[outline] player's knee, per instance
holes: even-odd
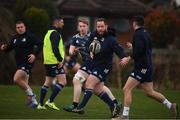
[[[90,82],[91,81],[86,81],[85,84],[85,88],[94,89],[95,87],[94,83],[92,81]]]
[[[79,79],[78,79],[74,77],[73,80],[73,85],[78,85],[82,84]]]
[[[130,92],[132,91],[127,87],[123,87],[123,91],[125,95],[127,93]]]
[[[14,79],[13,82],[16,83],[17,83],[18,79]]]
[[[124,94],[126,90],[127,92],[127,88],[125,87],[123,87],[123,90]]]
[[[17,77],[14,77],[13,82],[15,83],[17,83],[21,80]]]
[[[78,72],[77,72],[74,77],[73,80],[73,84],[75,83],[79,84],[77,83],[81,83],[81,84],[85,82],[86,78],[81,74]]]

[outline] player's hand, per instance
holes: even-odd
[[[120,64],[123,68],[124,67],[129,63],[130,57],[125,57],[121,59]]]
[[[36,58],[34,54],[30,54],[29,56],[28,54],[28,59],[29,63],[33,63],[34,62]]]
[[[71,59],[71,57],[69,56],[65,56],[65,59],[68,63]]]
[[[59,68],[63,67],[63,62],[59,62],[58,67]]]
[[[7,48],[7,44],[3,44],[0,46],[0,50],[2,50],[2,51],[6,49]]]
[[[74,46],[70,46],[69,53],[71,55],[75,55],[79,50],[79,48],[77,48]]]
[[[132,43],[128,42],[127,41],[126,45],[128,49],[132,49]]]

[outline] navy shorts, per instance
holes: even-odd
[[[92,65],[91,61],[84,61],[81,65],[80,70],[81,70],[89,74],[91,74],[92,66]]]
[[[69,61],[64,60],[64,65],[69,68],[71,69],[75,66],[77,62],[75,58],[73,58]]]
[[[47,76],[52,77],[56,77],[54,76],[61,74],[65,74],[65,72],[63,67],[59,68],[58,69],[58,64],[53,65],[49,65],[45,64],[46,77]]]
[[[145,82],[152,82],[152,70],[150,69],[143,69],[145,68],[141,69],[133,70],[130,75],[130,76],[134,78],[140,82],[142,83]]]
[[[105,68],[99,67],[92,67],[94,68],[90,71],[93,72],[91,74],[97,77],[101,82],[105,82],[107,78],[107,77],[109,74],[111,70],[111,68],[109,67]]]
[[[25,63],[17,65],[17,69],[23,70],[25,72],[29,75],[30,73],[31,75],[33,65],[32,64]]]

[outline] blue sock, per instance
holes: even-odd
[[[101,92],[99,95],[100,99],[102,99],[107,105],[108,103],[108,105],[111,109],[114,108],[114,103],[111,99],[106,92]]]
[[[51,95],[49,99],[49,102],[53,102],[55,98],[61,90],[63,87],[63,85],[58,83],[55,85],[55,87],[52,94]]]
[[[79,106],[77,107],[80,109],[85,107],[85,106],[88,102],[93,93],[93,90],[91,89],[85,89],[83,99]]]
[[[44,101],[46,94],[48,90],[48,87],[47,86],[43,86],[41,87],[40,100],[40,105],[44,105]]]

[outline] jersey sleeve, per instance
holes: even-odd
[[[72,37],[70,40],[70,45],[75,46],[77,46],[75,37]]]
[[[120,59],[124,58],[125,57],[126,57],[124,50],[122,47],[117,41],[114,37],[112,37],[111,44],[111,46],[113,50]]]
[[[62,58],[60,54],[59,48],[58,48],[60,43],[60,39],[58,38],[60,38],[60,34],[58,32],[54,31],[54,33],[53,31],[50,37],[50,39],[52,47],[53,52],[58,61],[61,62],[62,60]]]

